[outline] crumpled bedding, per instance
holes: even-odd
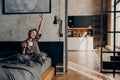
[[[34,65],[32,66],[27,66],[23,64],[14,64],[4,63],[0,63],[0,80],[42,80],[40,78],[40,74],[42,74],[47,68],[51,66],[51,58],[47,57],[46,61],[42,64],[44,65],[37,64],[39,63],[34,63]]]

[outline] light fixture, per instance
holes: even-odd
[[[53,24],[61,24],[61,20],[58,16],[54,16],[54,19]]]
[[[63,37],[62,28],[62,21],[58,16],[54,16],[54,19],[53,24],[59,24],[59,36],[62,37]]]
[[[59,1],[59,18],[58,16],[54,16],[54,19],[53,24],[59,24],[59,37],[63,37],[62,28],[62,20],[60,18],[60,0]]]

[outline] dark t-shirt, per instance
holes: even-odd
[[[26,43],[28,47],[26,48],[25,53],[28,54],[35,53],[36,54],[40,54],[40,50],[38,44],[38,40],[40,39],[41,35],[41,34],[35,38],[31,41],[28,41],[28,39],[24,41],[23,40],[22,47],[23,49],[25,46]]]

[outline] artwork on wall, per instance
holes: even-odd
[[[21,14],[21,13],[23,14],[26,13],[24,14],[29,13],[50,13],[51,11],[51,0],[3,0],[3,13],[6,14]]]

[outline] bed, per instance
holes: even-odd
[[[63,58],[63,42],[39,42],[40,50],[46,53],[47,53],[48,56],[46,61],[41,65],[37,63],[32,63],[35,64],[31,66],[27,66],[23,64],[19,64],[13,63],[11,64],[9,61],[5,63],[0,63],[0,80],[52,80],[53,76],[54,78],[55,72],[55,67],[57,63],[62,62]],[[4,57],[7,57],[11,55],[15,55],[13,54],[21,51],[21,46],[20,48],[21,42],[11,42],[1,41],[0,44],[0,57],[1,57],[0,59]],[[59,55],[59,59],[58,57]]]
[[[42,73],[46,71],[49,67],[51,67],[52,62],[50,57],[47,57],[46,61],[42,64],[42,65],[38,63],[32,62],[32,64],[33,65],[29,66],[25,64],[22,64],[11,61],[7,61],[0,63],[0,80],[44,80],[39,76],[43,74]]]

